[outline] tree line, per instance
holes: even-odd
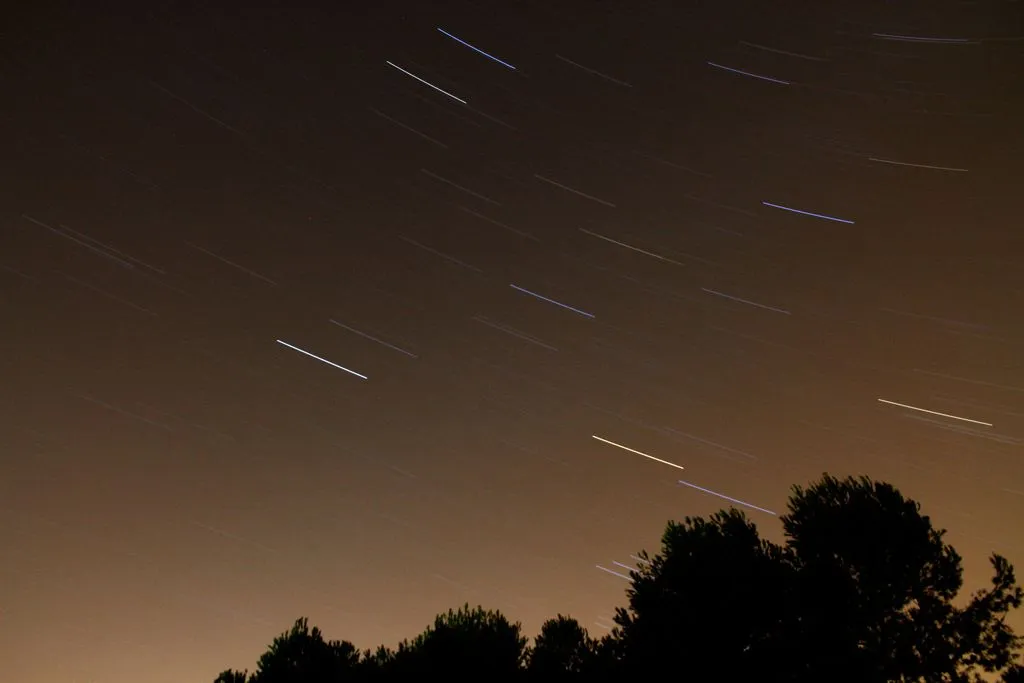
[[[213,683],[331,683],[441,679],[472,681],[640,681],[645,675],[701,683],[772,681],[791,683],[972,683],[989,680],[1024,683],[1020,654],[1024,641],[1006,622],[1007,614],[1020,607],[1024,591],[1017,583],[1011,563],[993,553],[990,587],[962,597],[962,558],[914,502],[889,484],[863,477],[840,479],[827,475],[808,487],[794,486],[783,521],[784,543],[762,540],[755,525],[736,508],[667,524],[657,555],[642,553],[627,593],[628,606],[616,609],[615,628],[596,639],[574,619],[560,615],[546,621],[531,646],[520,625],[496,611],[467,605],[440,615],[420,634],[395,646],[362,651],[348,641],[328,640],[303,617],[273,641],[251,672],[226,670]]]

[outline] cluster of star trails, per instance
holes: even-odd
[[[93,610],[145,559],[165,576],[170,537],[179,568],[206,567],[212,577],[246,575],[233,589],[187,596],[189,622],[223,629],[220,617],[278,628],[266,613],[304,599],[370,631],[421,617],[430,600],[379,600],[425,591],[509,610],[526,624],[566,609],[604,631],[615,629],[611,604],[651,571],[659,524],[734,508],[769,535],[780,528],[789,487],[827,473],[865,475],[911,490],[976,549],[1021,550],[1005,523],[1024,502],[1023,272],[1013,178],[1021,176],[1012,57],[1022,38],[965,2],[956,19],[886,6],[835,14],[753,3],[740,22],[720,3],[661,3],[643,9],[571,3],[419,4],[292,9],[156,22],[145,31],[123,31],[124,18],[66,29],[105,55],[98,58],[44,21],[47,40],[16,40],[4,50],[4,78],[17,105],[4,115],[25,132],[8,140],[10,213],[0,236],[0,298],[14,351],[0,356],[13,397],[0,448],[22,455],[0,469],[15,521],[14,576],[43,587],[32,524],[54,529],[32,486],[78,487],[79,494],[44,501],[70,519],[61,529],[119,557],[109,584],[96,589]],[[279,559],[308,558],[301,597],[280,594]],[[18,680],[114,680],[68,669]],[[65,591],[97,578],[72,562]],[[27,599],[18,615],[50,627]]]
[[[615,237],[584,228],[578,228],[579,232],[613,246],[675,266],[685,266],[681,261]],[[763,207],[798,216],[846,226],[857,226],[854,219],[764,199]],[[592,320],[598,316],[580,307],[561,300],[549,292],[542,292],[512,282],[508,287],[537,301]],[[552,351],[559,349],[539,339],[530,333],[477,314],[474,321],[527,343]],[[692,491],[712,497],[741,508],[774,516],[776,512],[689,481],[679,480],[678,484]],[[792,317],[794,311],[709,287],[699,287],[702,293],[747,306]],[[618,204],[536,172],[534,178],[549,186],[610,209],[616,209]],[[387,65],[418,83],[462,105],[468,105],[469,98],[457,95],[392,61],[387,61]],[[513,72],[518,71],[517,67],[443,28],[437,27],[438,32],[458,45]],[[992,423],[880,398],[879,403],[946,419],[993,427]],[[708,60],[705,64],[718,70],[777,85],[788,86],[795,84],[791,81]],[[661,465],[681,470],[685,466],[594,434],[594,440]],[[445,184],[471,197],[494,206],[501,206],[501,202],[425,168],[420,171],[437,182]],[[874,163],[930,170],[964,173],[967,169],[904,161],[868,156],[868,160]],[[632,84],[581,64],[557,53],[557,59],[572,67],[616,85],[632,88]],[[287,342],[276,340],[282,345],[356,377],[368,379],[365,375]],[[944,44],[963,43],[961,39],[919,38],[878,33],[873,36],[881,40]],[[403,236],[407,242],[452,263],[482,274],[482,270],[455,257]],[[333,320],[331,322],[353,333],[414,359],[420,356],[366,333]],[[750,48],[813,62],[828,61],[823,58],[751,43],[743,43]],[[532,240],[536,237],[466,207],[459,207],[462,211]],[[613,567],[597,566],[603,572],[629,580],[632,567],[614,561]],[[679,435],[750,458],[749,454],[685,434]],[[433,141],[428,137],[412,128],[395,121],[399,125]]]

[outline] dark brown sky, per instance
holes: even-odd
[[[1014,2],[805,3],[527,1],[503,3],[268,3],[243,11],[165,3],[163,9],[27,11],[6,18],[0,43],[0,331],[0,679],[22,683],[209,681],[224,667],[250,668],[269,640],[301,615],[363,648],[417,634],[440,610],[468,601],[502,609],[534,634],[543,618],[569,612],[598,635],[623,597],[624,580],[603,571],[656,544],[666,519],[709,513],[728,503],[678,480],[769,510],[783,512],[788,488],[828,472],[886,479],[920,501],[965,557],[968,585],[979,587],[990,551],[1024,563],[1024,308],[1022,7]],[[779,536],[776,517],[750,509],[768,537]],[[360,374],[367,380],[302,354],[279,340]],[[684,466],[681,472],[606,441]]]

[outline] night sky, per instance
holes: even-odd
[[[226,667],[250,668],[271,639],[304,614],[331,636],[369,647],[414,636],[439,612],[466,602],[501,609],[533,635],[546,617],[571,613],[596,636],[608,627],[638,549],[656,550],[665,522],[740,502],[769,538],[778,539],[789,486],[829,473],[886,479],[919,501],[965,557],[967,589],[981,588],[992,550],[1024,565],[1024,223],[1024,9],[1020,2],[778,2],[649,0],[477,3],[449,2],[261,3],[258,10],[141,2],[105,12],[83,3],[69,13],[25,8],[5,16],[0,44],[0,316],[0,679],[19,683],[208,681]]]

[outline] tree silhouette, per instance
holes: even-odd
[[[511,681],[520,677],[526,656],[527,639],[521,635],[521,624],[509,622],[500,612],[487,610],[480,607],[471,608],[467,605],[437,616],[434,623],[411,642],[405,641],[394,651],[378,651],[377,658],[381,662],[384,675],[391,678],[415,675],[432,676],[450,676],[462,680],[490,680]]]
[[[935,530],[916,502],[905,498],[894,486],[864,478],[839,480],[826,474],[821,481],[806,489],[796,486],[782,521],[791,558],[798,573],[799,650],[805,653],[806,674],[835,679],[837,666],[847,681],[975,681],[979,670],[992,672],[1005,668],[1021,642],[1004,622],[1005,614],[1021,605],[1022,591],[1015,583],[1012,566],[1003,558],[993,554],[993,588],[977,593],[965,608],[959,609],[952,604],[963,583],[961,557],[943,540],[944,530]]]
[[[787,544],[780,546],[760,540],[755,526],[736,510],[668,525],[662,540],[662,552],[634,571],[628,609],[619,609],[616,618],[620,662],[626,672],[642,674],[684,669],[698,677],[739,680],[755,677],[783,681],[974,681],[980,672],[1005,670],[1021,643],[1004,621],[1007,612],[1020,606],[1022,594],[1007,560],[993,555],[993,588],[977,593],[964,609],[952,604],[962,585],[961,559],[912,500],[905,499],[894,487],[865,478],[840,480],[827,475],[809,488],[794,487],[787,514],[782,517]]]
[[[1001,678],[1001,683],[1024,683],[1024,665],[1018,663],[1011,666],[1004,672]]]
[[[252,673],[224,670],[214,683],[328,683],[432,679],[508,681],[531,680],[617,681],[669,675],[691,681],[770,681],[782,683],[979,683],[983,674],[1001,674],[1002,683],[1024,683],[1024,669],[1018,659],[1024,643],[1004,621],[1009,612],[1020,607],[1024,594],[1007,559],[993,554],[991,586],[954,605],[962,586],[961,558],[918,506],[890,485],[863,478],[838,479],[828,475],[806,488],[794,487],[783,522],[784,544],[762,540],[755,525],[736,509],[667,524],[658,555],[640,554],[641,566],[632,573],[627,608],[617,609],[613,632],[596,641],[574,619],[560,615],[545,622],[531,649],[518,623],[511,623],[499,612],[466,606],[440,615],[422,634],[397,646],[359,653],[350,642],[326,640],[302,618],[272,643]]]
[[[229,669],[222,672],[214,681],[214,683],[247,683],[249,677],[247,671],[238,671]]]
[[[661,671],[687,672],[697,680],[716,679],[728,672],[726,678],[764,680],[768,662],[782,655],[784,643],[779,636],[779,619],[787,615],[786,603],[792,582],[792,568],[783,558],[785,550],[760,539],[755,526],[736,510],[713,514],[710,519],[687,518],[681,523],[669,522],[662,539],[662,553],[653,557],[641,552],[641,567],[632,573],[633,585],[627,592],[629,609],[618,609],[615,620],[619,628],[610,637],[618,641],[624,674],[631,676],[657,675]]]
[[[529,654],[528,672],[532,678],[540,677],[546,680],[578,679],[582,676],[591,673],[595,668],[598,644],[575,619],[560,615],[544,623]]]
[[[277,637],[258,661],[256,672],[249,678],[249,683],[334,683],[338,681],[352,680],[353,675],[360,671],[360,654],[351,643],[344,641],[325,641],[317,626],[310,629],[306,618],[299,618],[290,630]]]

